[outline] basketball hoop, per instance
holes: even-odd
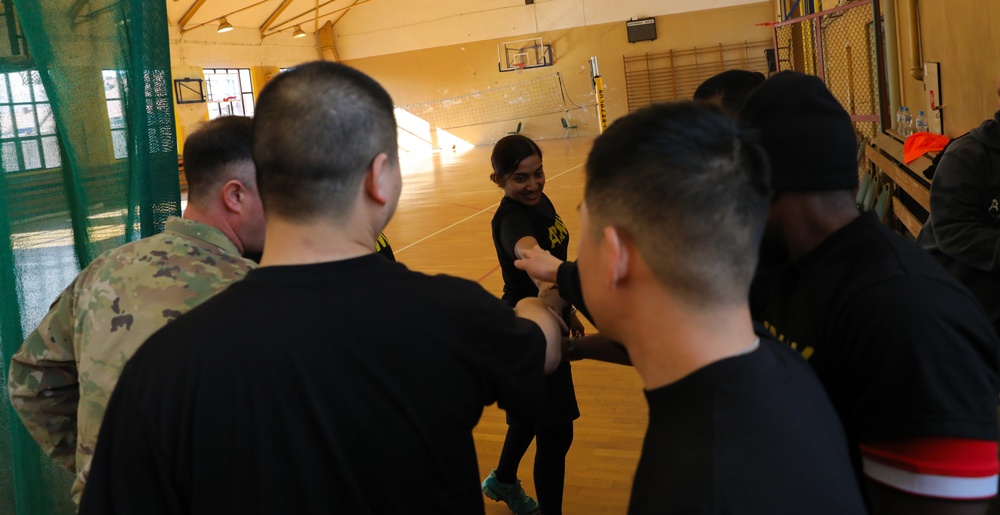
[[[526,63],[522,62],[515,62],[514,64],[513,62],[513,67],[518,74],[519,74],[524,70]]]

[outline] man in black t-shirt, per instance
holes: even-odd
[[[472,433],[485,405],[495,403],[526,420],[538,415],[544,374],[559,364],[559,323],[538,298],[524,299],[513,311],[475,283],[446,276],[425,276],[375,254],[376,240],[395,210],[401,188],[392,100],[376,81],[340,63],[319,62],[303,65],[274,78],[260,94],[254,125],[254,157],[269,226],[260,270],[152,336],[127,364],[107,409],[80,514],[283,513],[449,513],[459,515],[484,513]]]
[[[772,163],[772,196],[769,220],[761,251],[762,264],[750,292],[752,314],[775,336],[803,355],[812,365],[844,423],[856,469],[864,475],[871,513],[984,513],[985,500],[997,494],[997,444],[998,340],[978,302],[925,252],[885,227],[870,213],[858,214],[853,193],[857,186],[856,138],[850,117],[819,78],[793,72],[782,72],[765,81],[746,101],[739,115],[759,132]]]
[[[728,115],[712,105],[687,102],[649,107],[618,120],[595,141],[586,166],[585,198],[580,207],[581,230],[578,262],[582,288],[595,323],[604,335],[623,344],[643,381],[649,406],[649,424],[633,485],[629,514],[864,514],[860,492],[850,464],[846,441],[837,416],[808,365],[784,345],[756,334],[746,299],[767,214],[768,180],[766,157]]]

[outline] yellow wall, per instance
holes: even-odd
[[[248,68],[252,70],[253,85],[255,94],[259,92],[268,77],[281,69],[320,58],[315,36],[311,35],[300,39],[292,39],[288,33],[281,33],[262,39],[258,30],[239,28],[224,34],[217,33],[214,26],[205,26],[181,34],[177,26],[170,26],[171,71],[173,79],[189,78],[204,79],[202,68]],[[183,135],[189,134],[208,118],[207,103],[180,104],[174,104],[178,125]]]
[[[773,20],[773,5],[767,1],[748,5],[657,17],[657,41],[628,44],[625,23],[619,22],[551,31],[508,38],[458,44],[381,56],[343,60],[348,64],[368,73],[386,87],[398,106],[460,96],[493,87],[507,85],[557,71],[561,73],[570,99],[585,108],[579,109],[567,103],[570,123],[580,125],[580,135],[596,134],[598,125],[594,91],[591,85],[589,57],[597,55],[605,85],[606,105],[609,122],[627,113],[623,57],[695,47],[771,39],[771,29],[755,25]],[[555,66],[526,70],[521,73],[500,73],[497,68],[497,44],[503,41],[526,39],[539,36],[552,45]],[[506,122],[451,130],[456,136],[475,144],[490,144],[515,128],[517,119]],[[562,137],[563,131],[559,119],[562,113],[523,120],[523,133],[538,139]]]
[[[924,61],[940,62],[941,92],[944,107],[944,128],[947,135],[955,137],[978,125],[985,119],[991,117],[998,107],[996,88],[1000,72],[1000,2],[992,1],[981,2],[948,0],[920,0],[917,5],[920,16],[920,38]],[[902,77],[902,91],[901,102],[915,112],[914,105],[925,111],[923,83],[910,76],[910,49],[907,24],[909,13],[909,2],[904,0],[885,0],[896,1],[900,73]]]
[[[764,0],[546,0],[527,5],[520,1],[502,0],[410,0],[402,10],[399,2],[362,2],[335,24],[338,50],[343,59],[348,60],[500,38],[508,41],[522,39],[530,34],[625,21],[629,19],[664,16],[758,3]]]

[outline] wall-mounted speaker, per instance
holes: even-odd
[[[633,43],[641,41],[649,41],[657,39],[656,25],[654,18],[645,18],[643,19],[633,20],[626,23],[627,28],[628,42]]]

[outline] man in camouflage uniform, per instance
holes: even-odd
[[[48,455],[77,475],[71,493],[78,504],[85,485],[106,405],[125,363],[152,333],[246,275],[256,265],[240,255],[262,251],[265,223],[252,160],[252,123],[249,117],[225,117],[210,121],[187,139],[184,154],[190,197],[183,218],[169,217],[164,232],[106,252],[93,261],[54,302],[48,313],[12,358],[8,386],[12,404],[30,433]]]

